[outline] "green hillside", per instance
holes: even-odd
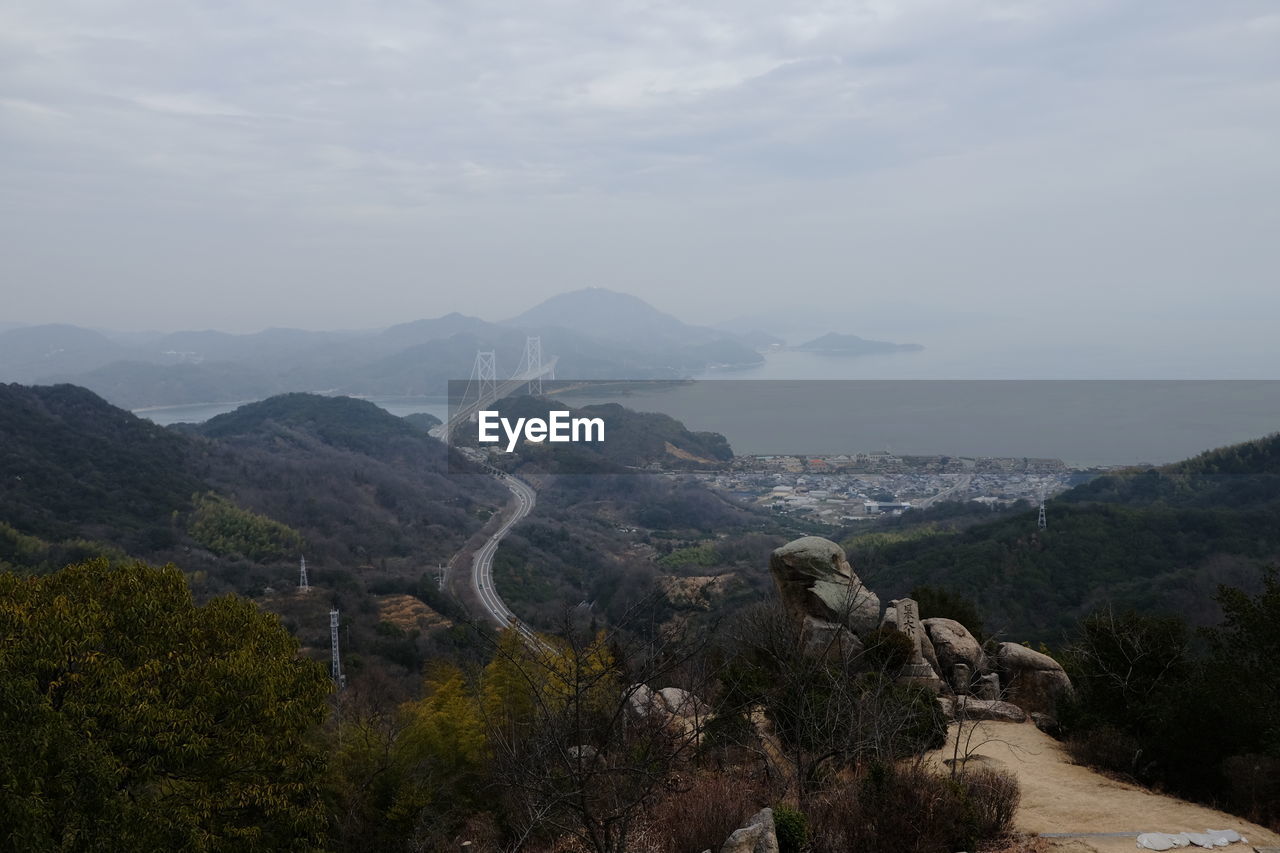
[[[0,519],[31,535],[53,540],[82,536],[96,538],[109,537],[133,551],[163,540],[171,513],[189,510],[193,493],[202,485],[193,468],[200,450],[180,436],[112,406],[88,390],[72,385],[33,387],[0,384]]]
[[[1048,530],[1038,531],[1034,509],[951,533],[908,532],[890,539],[874,534],[853,537],[847,544],[862,577],[882,595],[900,595],[918,584],[947,587],[980,601],[992,627],[1018,639],[1060,640],[1064,632],[1106,599],[1124,607],[1181,613],[1198,625],[1216,623],[1220,614],[1212,597],[1219,583],[1257,590],[1263,568],[1280,560],[1280,435],[1205,453],[1193,459],[1156,469],[1137,469],[1104,476],[1070,490],[1047,504]]]
[[[389,575],[417,579],[423,567],[449,558],[506,494],[488,478],[449,476],[446,448],[418,427],[365,401],[300,394],[283,395],[243,407],[200,426],[166,429],[112,406],[85,389],[67,385],[38,387],[0,386],[0,560],[34,569],[46,569],[64,552],[78,560],[104,549],[158,562],[178,560],[190,571],[203,571],[213,592],[229,588],[252,594],[271,584],[274,563],[293,566],[303,549],[320,573],[374,565]]]
[[[276,614],[318,658],[328,646],[328,610],[335,606],[342,614],[350,673],[366,667],[412,690],[423,661],[467,640],[472,635],[440,618],[460,615],[435,587],[434,574],[508,497],[490,477],[450,474],[446,447],[421,429],[364,401],[299,394],[267,399],[201,425],[165,429],[110,405],[87,390],[72,386],[32,387],[0,386],[0,569],[40,575],[103,555],[119,566],[134,558],[180,566],[197,598],[206,599],[232,592],[250,597]],[[394,630],[383,624],[383,605],[418,597],[417,612],[435,613],[432,630]],[[306,554],[313,594],[297,594],[298,559]]]
[[[573,417],[600,418],[606,427],[604,442],[562,444],[519,442],[513,455],[497,457],[503,466],[530,465],[544,472],[572,474],[600,474],[641,467],[666,470],[713,465],[733,459],[732,449],[723,435],[711,432],[691,431],[679,421],[665,414],[634,411],[616,403],[591,405],[573,409],[560,401],[518,397],[502,401],[501,415],[512,421],[518,418],[548,418],[550,410],[568,410]],[[454,432],[454,442],[476,445],[473,431],[461,429]]]
[[[371,402],[347,397],[332,397],[303,393],[290,393],[247,404],[227,413],[214,417],[195,429],[201,435],[218,439],[257,434],[280,428],[304,430],[330,445],[360,452],[377,452],[393,439],[409,437],[421,441],[420,431],[402,418],[395,417]]]

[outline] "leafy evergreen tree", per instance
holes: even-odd
[[[98,559],[40,577],[0,574],[0,759],[0,848],[18,851],[147,850],[239,851],[316,849],[323,841],[325,818],[318,791],[323,762],[308,735],[323,719],[330,683],[321,667],[298,656],[298,644],[275,620],[245,600],[227,596],[196,607],[180,571],[137,563],[115,566]]]

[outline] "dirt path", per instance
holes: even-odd
[[[1059,744],[1030,724],[983,722],[972,743],[976,745],[985,738],[998,739],[976,749],[990,765],[998,766],[1016,775],[1021,785],[1022,797],[1017,820],[1019,830],[1031,833],[1098,833],[1203,831],[1207,829],[1235,829],[1251,843],[1221,847],[1226,853],[1251,851],[1253,845],[1280,845],[1280,835],[1228,814],[1105,777],[1089,769],[1071,763]],[[1137,849],[1134,837],[1122,838],[1079,838],[1052,841],[1053,849],[1081,853],[1132,853]],[[951,744],[947,749],[934,754],[933,759],[940,763],[951,756]]]

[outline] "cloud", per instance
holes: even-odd
[[[254,117],[254,114],[204,94],[175,92],[169,93],[140,94],[133,97],[134,102],[145,109],[157,112],[185,116],[206,117],[247,118]]]
[[[337,324],[357,311],[368,324],[457,308],[485,313],[495,299],[526,302],[581,283],[625,286],[674,310],[712,316],[726,289],[761,304],[781,301],[779,285],[813,300],[875,300],[889,287],[933,304],[1008,303],[1037,280],[1044,293],[1073,288],[1072,322],[1105,313],[1123,279],[1175,306],[1195,306],[1206,277],[1229,266],[1217,293],[1257,292],[1278,258],[1257,225],[1274,222],[1280,180],[1272,163],[1280,122],[1280,27],[1270,2],[1175,0],[850,0],[589,3],[584,0],[347,3],[306,0],[201,4],[147,0],[15,0],[0,15],[4,89],[0,109],[1,178],[16,202],[7,212],[6,277],[31,283],[11,308],[31,320],[51,319],[70,304],[125,319],[139,312],[163,325],[193,324],[215,311],[229,324]],[[206,291],[212,284],[243,297],[242,320]],[[351,277],[366,277],[380,300],[352,296]],[[114,306],[91,279],[135,298]],[[299,305],[297,279],[321,298]],[[422,290],[423,270],[438,272],[434,289]]]

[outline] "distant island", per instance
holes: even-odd
[[[920,351],[925,348],[918,344],[902,344],[864,339],[856,335],[832,332],[792,348],[793,350],[838,355],[864,355],[889,352]]]

